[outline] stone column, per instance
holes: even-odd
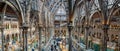
[[[42,26],[39,26],[38,31],[39,29],[39,51],[42,51],[42,45],[41,47],[42,44],[42,40],[41,42],[42,38],[42,35],[41,37],[42,33]]]
[[[78,30],[78,41],[80,44],[80,36],[81,30],[79,25]]]
[[[19,27],[19,34],[20,32],[19,36],[20,46],[22,45],[22,41],[21,43],[22,39],[22,29],[23,28]]]
[[[69,39],[69,51],[72,51],[72,42],[71,35],[72,27],[72,23],[68,23],[68,27],[69,37],[68,41]]]
[[[48,39],[49,39],[51,35],[49,34],[51,34],[50,30],[51,32],[51,28],[49,25],[48,32],[47,36],[48,34]]]
[[[120,34],[118,34],[118,50],[120,50]]]
[[[54,30],[53,29],[55,28],[51,27],[50,28],[50,37],[54,34]]]
[[[44,29],[45,37],[45,45],[47,43],[46,40],[47,40],[46,35],[47,30],[46,32],[46,25],[45,27],[45,31]]]
[[[4,33],[4,28],[1,26],[0,28],[1,32],[2,44],[2,51],[4,51],[4,36],[5,38]]]
[[[67,39],[69,35],[69,33],[66,28],[66,37]],[[67,41],[68,39],[65,40]]]
[[[27,51],[27,45],[28,41],[27,43],[27,37],[28,27],[25,23],[22,27],[23,31],[22,30],[23,38],[23,51]]]

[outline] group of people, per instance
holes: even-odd
[[[56,41],[52,42],[55,43],[51,45],[51,51],[57,51],[60,50],[56,47],[59,47],[59,43]]]

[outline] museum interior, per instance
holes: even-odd
[[[0,0],[0,51],[120,51],[120,17],[120,0]]]

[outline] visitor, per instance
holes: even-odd
[[[51,51],[53,51],[53,45],[51,45]]]
[[[32,48],[32,51],[34,51],[34,48]]]

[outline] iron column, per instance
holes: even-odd
[[[72,26],[72,22],[71,22],[67,24],[69,25],[68,26],[69,38],[69,51],[72,51],[72,41],[71,36]]]

